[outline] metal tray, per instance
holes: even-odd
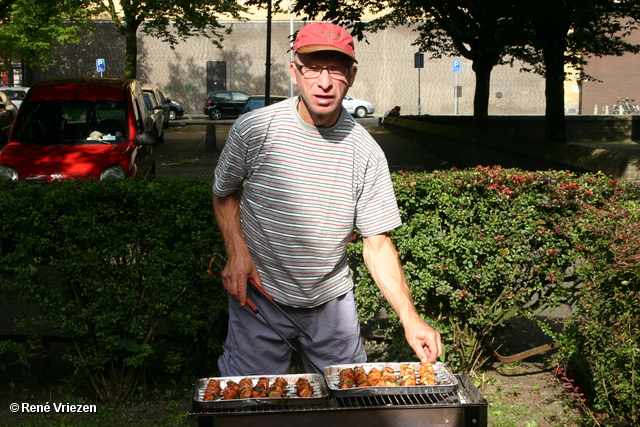
[[[445,364],[438,362],[433,363],[434,370],[437,384],[433,385],[399,386],[375,386],[355,387],[348,389],[341,389],[338,387],[339,379],[339,373],[342,369],[351,368],[358,366],[362,366],[367,373],[374,367],[380,369],[387,367],[391,367],[398,376],[401,364],[408,364],[419,370],[420,362],[384,362],[382,363],[347,364],[329,366],[324,368],[325,379],[329,389],[334,396],[338,397],[392,395],[432,394],[435,393],[450,393],[456,388],[458,381]]]
[[[324,403],[329,394],[329,392],[323,376],[318,374],[294,374],[292,375],[266,375],[204,378],[196,380],[193,399],[193,410],[201,412],[212,411],[223,408],[241,408],[264,405],[281,405],[297,406],[316,405]],[[252,380],[255,385],[260,377],[267,377],[272,382],[277,378],[284,378],[288,383],[284,397],[272,398],[267,397],[261,398],[233,399],[227,400],[223,399],[212,401],[204,401],[203,399],[206,388],[210,379],[215,379],[220,380],[223,390],[227,381],[234,381],[237,383],[244,378],[248,378]],[[310,383],[314,390],[313,396],[306,398],[300,397],[296,395],[295,382],[301,377],[307,379]]]

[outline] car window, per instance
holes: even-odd
[[[40,102],[29,102],[23,106],[24,110],[18,123],[15,138],[16,142],[43,144],[71,144],[80,142],[93,141],[97,143],[114,143],[128,140],[128,130],[126,126],[126,112],[124,103],[108,101],[42,101]]]
[[[133,102],[134,106],[134,110],[136,129],[136,133],[141,133],[146,130],[145,127],[143,109],[142,111],[143,105],[143,100],[139,94],[135,98],[135,102]]]
[[[25,95],[25,91],[9,90],[5,90],[7,91],[3,91],[10,99],[15,100],[20,100],[24,99]]]
[[[146,107],[149,112],[153,111],[153,104],[151,98],[148,93],[144,93],[144,98]]]
[[[218,101],[230,101],[231,99],[231,93],[227,92],[221,92],[223,93],[218,93],[215,95],[215,99]]]
[[[239,92],[234,92],[233,95],[234,100],[237,101],[246,101],[249,99],[249,95],[245,93]]]

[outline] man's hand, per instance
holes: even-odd
[[[405,336],[407,341],[414,351],[421,362],[435,362],[439,356],[443,354],[443,348],[440,333],[431,327],[421,319],[403,324],[405,330]]]
[[[261,284],[260,276],[253,261],[248,254],[241,256],[236,255],[230,256],[228,261],[224,269],[221,273],[223,285],[229,294],[243,306],[246,304],[246,294],[248,279],[253,279],[256,283]]]

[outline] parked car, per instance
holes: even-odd
[[[347,94],[342,102],[343,107],[351,114],[358,118],[362,118],[366,117],[366,115],[374,113],[375,109],[374,105],[367,101],[357,99]]]
[[[23,99],[24,99],[29,88],[27,87],[0,87],[0,91],[5,93],[15,106],[17,108],[19,108],[21,104]]]
[[[184,115],[184,110],[182,106],[177,102],[170,100],[169,101],[169,108],[170,106],[169,118],[170,120],[174,120]]]
[[[240,114],[244,114],[254,110],[265,106],[265,95],[253,95],[248,98]],[[287,99],[289,98],[285,96],[278,96],[270,95],[270,105],[280,102]]]
[[[234,91],[220,91],[218,92],[212,92],[208,94],[203,111],[205,115],[207,115],[214,120],[218,120],[224,117],[238,117],[250,95],[246,92]]]
[[[155,131],[158,138],[158,142],[162,142],[164,137],[164,120],[163,109],[161,105],[157,101],[153,93],[143,92],[143,96],[144,100],[149,116],[152,120],[154,125],[153,130]]]
[[[49,182],[55,180],[69,179],[78,180],[103,180],[130,177],[137,178],[152,177],[155,171],[153,147],[158,141],[147,111],[141,87],[137,81],[132,79],[90,78],[71,78],[41,81],[29,90],[9,135],[9,142],[0,152],[0,177],[14,181],[21,180]]]
[[[6,144],[11,127],[15,119],[17,113],[17,109],[5,92],[0,92],[0,148]]]
[[[169,101],[163,94],[159,88],[155,87],[143,87],[143,92],[151,93],[153,94],[158,105],[162,106],[163,124],[164,128],[168,128],[169,124],[170,110]]]

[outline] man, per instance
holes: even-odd
[[[223,376],[289,373],[291,350],[269,326],[245,306],[249,278],[262,285],[291,316],[310,333],[312,340],[306,339],[259,295],[251,293],[251,300],[287,338],[298,340],[305,372],[322,373],[326,365],[366,362],[359,327],[346,251],[356,226],[363,237],[365,262],[377,284],[402,321],[407,339],[421,361],[434,361],[442,352],[441,335],[422,320],[416,310],[395,248],[386,232],[401,225],[387,163],[382,151],[372,138],[342,107],[342,100],[354,81],[357,72],[353,40],[346,30],[334,24],[316,22],[307,25],[297,34],[294,44],[295,57],[290,66],[291,79],[298,89],[300,96],[252,112],[239,118],[232,128],[216,169],[213,200],[215,217],[224,239],[228,261],[222,273],[223,284],[229,293],[229,332],[218,365]]]
[[[384,123],[385,119],[390,116],[391,117],[399,117],[401,108],[400,106],[396,106],[392,109],[387,111],[383,116],[381,123]]]

